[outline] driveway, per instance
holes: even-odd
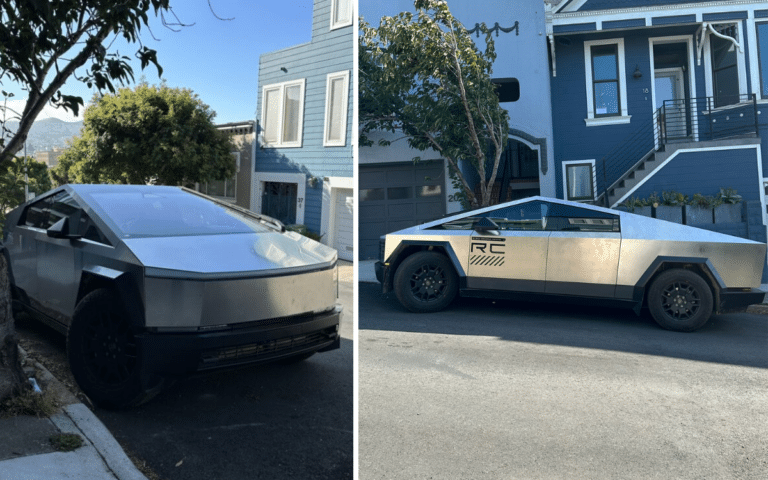
[[[411,314],[400,307],[393,295],[381,296],[379,285],[359,283],[359,357],[359,451],[360,479],[407,478],[618,478],[762,478],[768,469],[768,338],[768,316],[741,314],[716,316],[698,332],[687,334],[661,330],[648,315],[636,317],[631,311],[469,299],[458,299],[448,311],[426,315]]]

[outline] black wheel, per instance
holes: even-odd
[[[665,329],[686,332],[691,332],[703,326],[709,319],[713,309],[713,302],[712,293],[708,285],[701,276],[689,270],[673,269],[664,272],[655,279],[648,290],[648,306],[655,321]]]
[[[162,381],[158,378],[152,389],[144,389],[141,377],[141,361],[139,349],[135,337],[136,329],[113,291],[106,289],[99,289],[88,294],[78,303],[67,333],[67,351],[69,363],[74,377],[83,392],[96,404],[105,408],[123,408],[140,404],[149,399],[159,391]]]
[[[458,292],[458,277],[449,259],[440,253],[423,251],[407,257],[400,265],[396,271],[394,278],[394,290],[399,301],[404,307],[413,312],[432,312],[442,310],[452,302]]]

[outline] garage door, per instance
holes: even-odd
[[[334,189],[335,203],[333,224],[332,226],[334,233],[333,246],[338,252],[339,258],[346,260],[353,261],[353,194],[352,189]]]
[[[359,259],[378,259],[379,237],[387,233],[419,224],[445,214],[445,175],[442,161],[431,162],[367,165],[359,165]]]

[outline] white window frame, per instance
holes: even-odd
[[[742,50],[736,49],[736,55],[738,78],[739,85],[738,87],[739,95],[747,95],[747,80],[745,56],[743,47],[745,43],[744,39],[747,34],[743,30],[741,21],[736,21],[730,22],[724,21],[722,22],[710,22],[714,25],[723,25],[730,24],[735,25],[738,33],[739,41],[742,46]],[[706,40],[703,54],[704,62],[706,96],[714,98],[714,91],[712,65],[711,38],[714,34],[707,32]],[[712,110],[726,109],[735,107],[734,105],[725,105]],[[757,50],[757,45],[754,45],[754,50]]]
[[[265,146],[279,148],[299,148],[302,146],[303,132],[303,121],[305,98],[305,91],[306,79],[298,79],[264,86],[262,93],[262,109],[261,116],[262,128],[266,129],[266,120],[267,106],[266,97],[268,92],[275,91],[279,91],[279,106],[277,115],[278,121],[277,129],[278,133],[278,141],[275,143],[268,143],[264,138],[264,129],[261,134],[261,143]],[[283,141],[283,132],[285,93],[286,88],[299,85],[300,87],[299,117],[298,124],[297,141],[293,142],[287,142]]]
[[[257,213],[261,213],[262,205],[261,200],[266,182],[285,183],[292,183],[297,184],[296,222],[296,224],[304,225],[304,215],[306,200],[306,174],[279,173],[255,172],[253,181],[254,187],[254,192],[255,208],[252,210]]]
[[[571,165],[579,165],[590,164],[592,172],[592,186],[593,196],[592,201],[596,200],[598,195],[596,185],[596,163],[595,159],[588,159],[584,160],[580,160],[562,161],[562,177],[563,199],[570,201],[581,202],[590,201],[585,199],[573,200],[568,197],[568,188],[567,167]]]
[[[624,42],[624,38],[616,38],[612,39],[584,41],[585,70],[587,101],[587,117],[585,120],[586,126],[596,126],[622,124],[629,123],[631,118],[628,114],[627,101],[627,86],[625,61]],[[591,50],[593,46],[604,45],[613,45],[617,45],[619,94],[620,106],[620,115],[615,116],[595,117],[592,68],[592,59]]]
[[[758,102],[768,102],[768,95],[763,96],[762,91],[762,81],[768,81],[768,78],[762,78],[760,68],[760,54],[759,35],[757,30],[759,25],[768,25],[768,19],[761,19],[761,21],[756,21],[748,22],[748,29],[749,44],[756,47],[750,49],[750,60],[751,66],[750,70],[751,76],[751,80],[753,87],[753,93],[756,94]],[[766,51],[766,60],[768,63],[768,51]]]
[[[349,71],[344,71],[332,73],[327,75],[326,90],[325,113],[325,125],[324,130],[323,145],[327,147],[332,146],[346,146],[346,135],[348,115],[349,79]],[[330,112],[331,114],[331,101],[332,81],[340,78],[343,78],[343,90],[345,94],[342,98],[342,102],[341,109],[343,113],[341,119],[341,123],[340,128],[341,136],[340,140],[332,141],[328,139],[331,125]]]
[[[330,30],[332,30],[352,25],[354,16],[354,4],[353,0],[332,0],[331,2],[329,14],[330,22]],[[349,18],[341,21],[337,23],[334,23],[334,12],[339,1],[347,1],[349,5]]]

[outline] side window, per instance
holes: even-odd
[[[551,231],[603,232],[620,232],[620,225],[619,216],[592,210],[575,207],[567,205],[555,204],[551,204],[547,217],[545,220],[546,230]]]
[[[542,231],[546,229],[546,220],[549,203],[540,201],[533,201],[497,209],[481,213],[468,217],[451,221],[443,224],[437,228],[449,230],[472,230],[476,222],[482,218],[488,218],[497,224],[500,230],[507,230],[518,231],[522,230],[535,231]]]
[[[45,223],[44,229],[50,228],[54,224],[63,218],[69,217],[73,228],[80,220],[80,215],[82,211],[70,194],[66,192],[60,192],[52,197],[52,202],[48,217]]]

